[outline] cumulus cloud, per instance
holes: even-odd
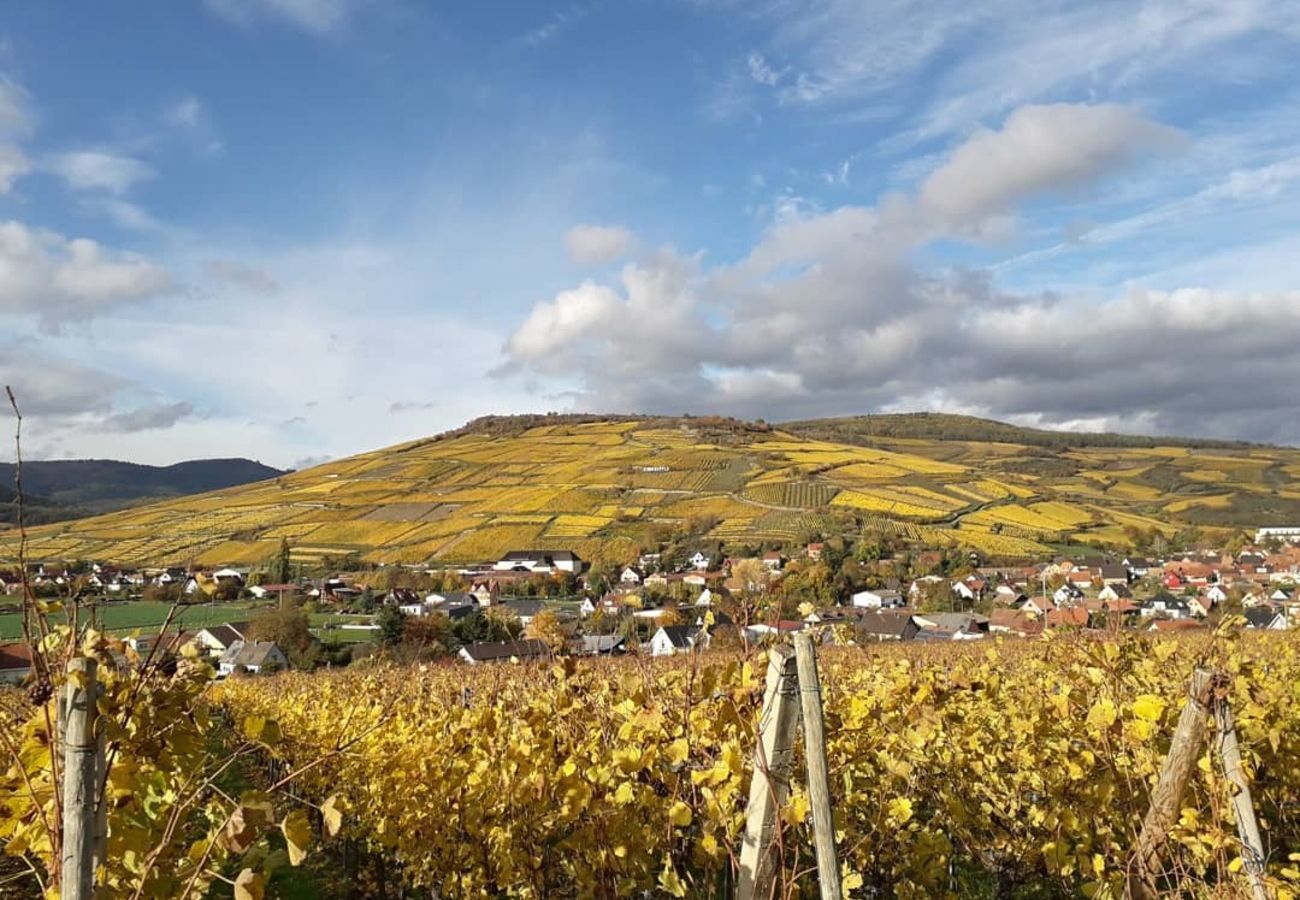
[[[183,401],[174,403],[158,403],[107,416],[99,426],[107,431],[121,433],[134,433],[143,431],[170,428],[182,419],[191,416],[194,412],[194,407],[188,402]]]
[[[1176,134],[1120,107],[1037,107],[1012,115],[1001,130],[978,133],[924,180],[916,196],[891,196],[876,206],[800,213],[774,223],[741,260],[715,268],[667,251],[627,265],[608,284],[590,280],[537,304],[506,342],[505,355],[515,370],[532,371],[572,391],[577,408],[677,413],[684,409],[773,418],[857,413],[877,409],[945,408],[1059,426],[1093,425],[1300,441],[1300,400],[1291,387],[1300,375],[1300,292],[1131,291],[1098,306],[1094,298],[1007,292],[985,272],[950,269],[929,272],[914,261],[927,244],[1001,215],[1034,196],[1106,176],[1145,152],[1176,142]]]
[[[27,346],[12,344],[0,344],[0,383],[13,388],[24,416],[39,417],[75,416],[90,413],[103,413],[110,410],[114,396],[130,385],[126,380],[98,369],[70,362],[38,352]]]
[[[102,190],[120,195],[138,182],[149,179],[155,174],[151,167],[139,160],[129,157],[101,151],[75,151],[57,155],[50,160],[48,168],[76,189]]]
[[[1086,105],[1062,104],[1024,106],[1010,115],[1000,130],[981,130],[962,145],[945,164],[931,174],[921,185],[918,200],[922,209],[956,225],[981,220],[1033,195],[1084,185],[1112,171],[1141,152],[1170,150],[1183,142],[1177,130],[1148,120],[1132,108],[1113,104]]]
[[[579,225],[570,229],[565,236],[565,243],[570,258],[577,263],[587,265],[597,265],[612,262],[627,255],[635,245],[635,236],[629,229],[619,226]]]
[[[91,317],[118,303],[140,300],[163,293],[173,285],[166,270],[137,254],[111,251],[87,238],[68,238],[51,231],[34,230],[17,221],[0,222],[0,314],[35,314],[48,324]]]

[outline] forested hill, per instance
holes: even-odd
[[[1173,447],[1227,449],[1246,449],[1256,445],[1240,441],[1228,441],[1197,438],[1133,435],[1115,433],[1059,431],[1018,426],[990,419],[945,413],[919,412],[896,414],[879,414],[785,422],[779,426],[782,430],[810,438],[854,444],[875,438],[989,442],[1007,443],[1061,450],[1073,448],[1130,448]]]
[[[188,461],[162,467],[110,460],[74,460],[28,461],[23,464],[23,488],[30,522],[39,523],[120,509],[146,499],[161,499],[220,489],[276,477],[284,472],[244,458]],[[12,498],[16,465],[0,462],[0,522],[13,522]]]

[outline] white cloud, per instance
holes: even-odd
[[[0,137],[21,138],[26,137],[30,134],[33,124],[29,96],[21,86],[0,75]]]
[[[636,245],[635,235],[627,228],[619,226],[579,225],[570,229],[565,236],[565,242],[570,258],[579,264],[590,265],[597,265],[611,262],[627,255]]]
[[[188,129],[194,129],[200,127],[206,119],[206,114],[203,104],[197,97],[187,96],[174,103],[166,110],[165,117],[168,124],[175,128]]]
[[[48,168],[63,179],[72,187],[78,189],[100,190],[119,195],[124,193],[135,184],[154,176],[154,170],[141,161],[133,158],[103,151],[75,151],[57,155],[49,161]]]
[[[172,287],[172,280],[165,270],[137,254],[109,251],[93,240],[82,238],[67,238],[54,232],[34,230],[17,221],[0,222],[0,314],[34,314],[48,324],[94,316],[117,304],[159,295]]]
[[[359,0],[205,0],[206,6],[223,17],[240,24],[247,25],[262,19],[282,20],[308,32],[324,34],[335,30],[343,25],[356,7],[360,5]]]
[[[1031,195],[1082,185],[1112,171],[1141,152],[1167,150],[1182,143],[1177,130],[1149,121],[1132,108],[1111,104],[1089,105],[1063,104],[1025,106],[1012,113],[999,131],[981,130],[965,142],[946,162],[922,183],[918,197],[922,208],[953,224],[977,222]]]
[[[29,161],[23,152],[16,145],[0,144],[0,195],[6,194],[16,180],[29,172],[31,168]]]
[[[1300,401],[1289,386],[1300,380],[1300,291],[1135,290],[1110,297],[1100,309],[1093,297],[1017,294],[998,289],[987,274],[956,269],[926,272],[914,260],[935,238],[969,235],[969,225],[1005,217],[1020,203],[1114,173],[1139,153],[1168,146],[1175,133],[1120,107],[1035,107],[1012,115],[1001,130],[978,133],[925,180],[916,196],[889,196],[875,208],[845,207],[824,213],[800,210],[773,224],[738,263],[711,268],[668,252],[627,265],[609,285],[591,281],[537,304],[504,346],[512,365],[570,389],[576,407],[606,411],[717,412],[772,419],[939,405],[1044,424],[1103,422],[1115,427],[1300,441]]]

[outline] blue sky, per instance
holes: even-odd
[[[245,455],[283,466],[360,451],[452,427],[477,414],[558,409],[731,414],[772,419],[886,410],[947,409],[1042,425],[1300,441],[1300,78],[1300,10],[1291,2],[868,4],[846,0],[630,0],[619,2],[433,4],[399,0],[199,0],[114,7],[19,4],[0,25],[0,374],[24,403],[30,456],[107,456],[162,463],[195,456]]]

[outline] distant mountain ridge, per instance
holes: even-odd
[[[30,525],[113,511],[147,500],[164,499],[232,487],[280,476],[284,471],[244,458],[188,460],[165,467],[111,460],[47,460],[25,461],[22,470],[24,499]],[[0,522],[13,523],[16,514],[12,507],[15,464],[0,462]]]

